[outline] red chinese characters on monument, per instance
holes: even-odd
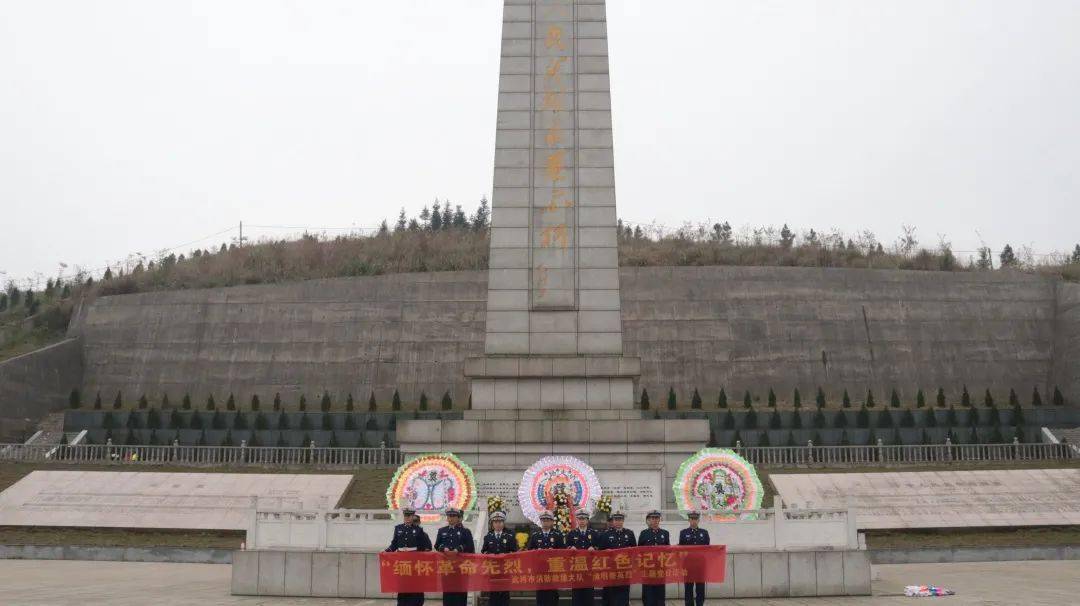
[[[723,583],[725,576],[726,550],[725,546],[657,546],[605,551],[544,550],[500,555],[463,554],[427,552],[390,552],[380,554],[381,591],[385,593],[419,592],[524,591],[548,589],[583,588],[638,584]]]

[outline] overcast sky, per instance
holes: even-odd
[[[437,197],[471,207],[491,190],[502,0],[0,0],[0,271],[17,278],[56,274],[60,262],[95,269],[137,251],[145,254],[197,240],[236,224],[323,227],[376,226],[404,206],[414,213]],[[1080,0],[610,0],[609,7],[619,215],[628,220],[678,226],[682,221],[729,220],[733,225],[790,223],[795,228],[871,230],[889,244],[905,223],[917,226],[922,243],[936,245],[942,233],[959,249],[1028,245],[1038,252],[1071,250],[1080,238]],[[258,237],[297,231],[250,228],[247,235]],[[227,234],[198,243],[218,246]]]

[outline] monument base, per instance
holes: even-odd
[[[478,410],[634,410],[634,383],[640,375],[640,358],[607,355],[601,356],[564,356],[534,355],[530,356],[491,356],[471,358],[466,361],[465,373],[471,382],[472,409]]]
[[[507,410],[503,411],[468,411],[466,420],[419,420],[403,421],[398,425],[397,436],[401,449],[406,456],[435,452],[452,452],[467,463],[477,468],[513,466],[523,470],[544,456],[563,455],[580,458],[596,469],[625,467],[629,468],[652,467],[660,470],[658,491],[664,508],[674,508],[674,497],[670,489],[679,466],[689,457],[707,445],[710,437],[709,423],[704,420],[643,419],[641,411],[571,411]]]

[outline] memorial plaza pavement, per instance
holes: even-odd
[[[2,560],[0,564],[0,603],[24,606],[50,606],[66,604],[124,606],[174,606],[194,604],[201,606],[264,605],[317,606],[351,605],[392,606],[391,600],[359,600],[244,597],[228,595],[230,567],[225,565],[134,563],[107,562]],[[1023,604],[1037,606],[1075,603],[1080,590],[1080,561],[1040,561],[1030,562],[893,565],[874,567],[874,596],[846,598],[739,599],[708,602],[720,606],[778,605],[785,606],[840,604],[894,604],[911,603],[913,599],[902,596],[903,585],[932,582],[957,591],[953,597],[915,599],[917,603],[929,602],[955,606]],[[668,600],[668,606],[682,606],[682,600]],[[570,604],[567,595],[561,603]]]

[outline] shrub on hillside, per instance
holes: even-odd
[[[728,409],[728,398],[725,389],[722,387],[719,393],[717,405],[718,409]]]

